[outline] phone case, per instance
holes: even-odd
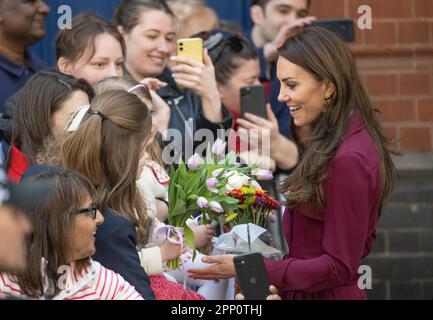
[[[266,300],[267,295],[270,295],[269,290],[269,282],[266,269],[264,263],[263,256],[259,253],[252,253],[234,257],[234,263],[237,275],[237,278],[242,292],[246,300]]]
[[[355,41],[355,37],[354,22],[352,19],[348,19],[344,18],[345,19],[326,19],[313,21],[311,25],[316,26],[322,27],[334,33],[338,36],[345,42],[351,43]]]
[[[181,39],[177,40],[177,55],[179,56],[188,57],[198,61],[203,62],[203,40],[200,38],[190,38],[186,39]]]
[[[247,112],[258,116],[263,118],[267,118],[266,109],[266,97],[265,90],[264,86],[260,85],[255,85],[251,86],[247,86],[241,87],[240,91],[241,97],[241,117]]]

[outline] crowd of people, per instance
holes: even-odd
[[[230,280],[236,277],[232,254],[216,255],[211,242],[217,232],[214,224],[203,225],[193,218],[188,223],[195,236],[195,247],[203,251],[194,258],[184,239],[159,238],[156,231],[167,225],[169,176],[167,168],[181,157],[186,158],[202,144],[214,142],[196,138],[204,130],[214,141],[223,134],[230,142],[226,149],[238,152],[238,162],[257,165],[287,175],[281,187],[276,179],[270,183],[286,200],[281,229],[289,250],[282,260],[265,260],[270,286],[268,299],[366,299],[366,294],[357,284],[359,262],[370,253],[381,210],[393,187],[394,169],[389,150],[390,143],[377,120],[373,106],[361,83],[351,51],[336,35],[322,28],[310,26],[315,17],[308,16],[311,0],[252,0],[250,11],[254,25],[251,34],[245,35],[233,24],[219,20],[214,11],[198,0],[122,0],[114,11],[111,22],[93,13],[84,12],[72,17],[72,28],[60,30],[55,40],[56,66],[51,67],[29,52],[29,47],[45,37],[45,20],[51,8],[43,1],[3,0],[0,4],[0,162],[0,298],[83,300],[137,300],[148,299],[211,300],[234,299],[237,289]],[[267,90],[266,119],[250,113],[241,114],[241,86],[264,84]],[[203,62],[176,55],[176,40],[181,37],[203,38]],[[182,268],[169,271],[166,262],[181,257]],[[269,147],[269,153],[260,153],[262,144]],[[247,149],[239,148],[239,142],[247,143]]]

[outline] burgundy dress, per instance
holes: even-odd
[[[361,260],[369,254],[374,239],[378,217],[381,183],[379,154],[372,139],[364,127],[360,116],[354,115],[342,143],[330,164],[328,171],[328,178],[325,184],[326,210],[322,213],[315,212],[305,206],[286,211],[283,218],[283,231],[291,252],[281,261],[265,261],[270,283],[279,288],[279,293],[283,299],[367,299],[366,293],[358,287],[358,270]]]

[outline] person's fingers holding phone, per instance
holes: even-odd
[[[190,89],[200,96],[203,97],[213,96],[218,93],[214,67],[206,49],[203,53],[203,63],[188,57],[183,57],[179,56],[173,57],[177,64],[172,70],[173,72],[173,77],[178,85]]]
[[[270,295],[265,299],[268,300],[282,300],[282,299],[278,294],[278,290],[275,286],[271,285],[269,288],[269,292],[270,290],[271,295]]]
[[[270,295],[266,297],[266,300],[282,300],[282,298],[278,295],[278,291],[276,287],[272,285],[269,288]],[[235,295],[235,300],[245,300],[245,296],[241,293],[239,293]]]
[[[239,135],[245,136],[245,133],[249,135],[260,133],[257,137],[251,137],[254,138],[259,138],[259,143],[262,143],[264,141],[268,143],[272,140],[277,138],[279,134],[279,130],[278,121],[275,116],[269,103],[266,106],[266,111],[268,119],[263,118],[250,113],[245,113],[243,118],[238,118],[236,121],[241,128],[246,129],[246,132],[243,130],[238,130],[240,131]]]

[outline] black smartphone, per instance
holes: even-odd
[[[265,300],[270,295],[269,288],[269,282],[264,262],[263,257],[260,253],[251,253],[234,257],[234,263],[239,284],[242,293],[245,297],[246,300]]]
[[[349,43],[355,41],[355,27],[353,19],[342,18],[340,19],[330,19],[316,20],[312,22],[311,26],[317,26],[322,27],[334,33],[338,36],[345,42]]]
[[[243,117],[246,112],[250,113],[266,119],[267,118],[266,107],[266,95],[264,86],[260,85],[253,85],[249,86],[245,86],[240,88],[241,102],[241,116]]]

